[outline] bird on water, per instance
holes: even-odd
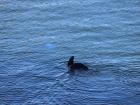
[[[88,67],[85,65],[81,63],[75,63],[74,60],[74,56],[72,56],[69,58],[68,65],[69,70],[73,71],[74,70],[80,70],[78,69],[84,70],[88,70]]]

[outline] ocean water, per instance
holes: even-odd
[[[0,105],[140,105],[140,0],[0,0]],[[77,71],[73,74],[69,72],[68,73],[67,62],[70,56],[75,56],[76,62],[80,62],[85,64],[91,69],[87,71]]]

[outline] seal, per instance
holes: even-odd
[[[74,60],[74,56],[72,56],[69,58],[68,65],[69,70],[73,71],[74,70],[80,70],[78,69],[84,70],[88,70],[88,67],[85,65],[81,63],[75,63]]]

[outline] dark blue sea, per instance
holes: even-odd
[[[0,0],[0,105],[140,105],[140,0]],[[85,64],[89,67],[89,71],[75,71],[74,73],[68,72],[67,62],[70,56],[75,56],[75,61]]]

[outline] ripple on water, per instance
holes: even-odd
[[[92,105],[94,102],[94,105],[138,105],[140,102],[139,98],[140,96],[139,73],[140,65],[139,67],[140,59],[139,54],[140,45],[139,36],[140,31],[139,23],[140,25],[139,16],[139,0],[131,1],[106,0],[108,1],[100,0],[88,0],[84,1],[80,0],[72,0],[68,1],[64,0],[56,1],[48,0],[47,2],[44,0],[35,1],[29,0],[20,1],[16,0],[12,1],[8,0],[0,0],[1,13],[0,20],[0,87],[0,103],[3,105],[13,105],[20,104],[31,105],[35,104],[40,105]],[[74,55],[76,58],[76,62],[80,62],[86,64],[91,69],[88,71],[77,71],[73,73],[68,72],[67,63],[68,58]]]

